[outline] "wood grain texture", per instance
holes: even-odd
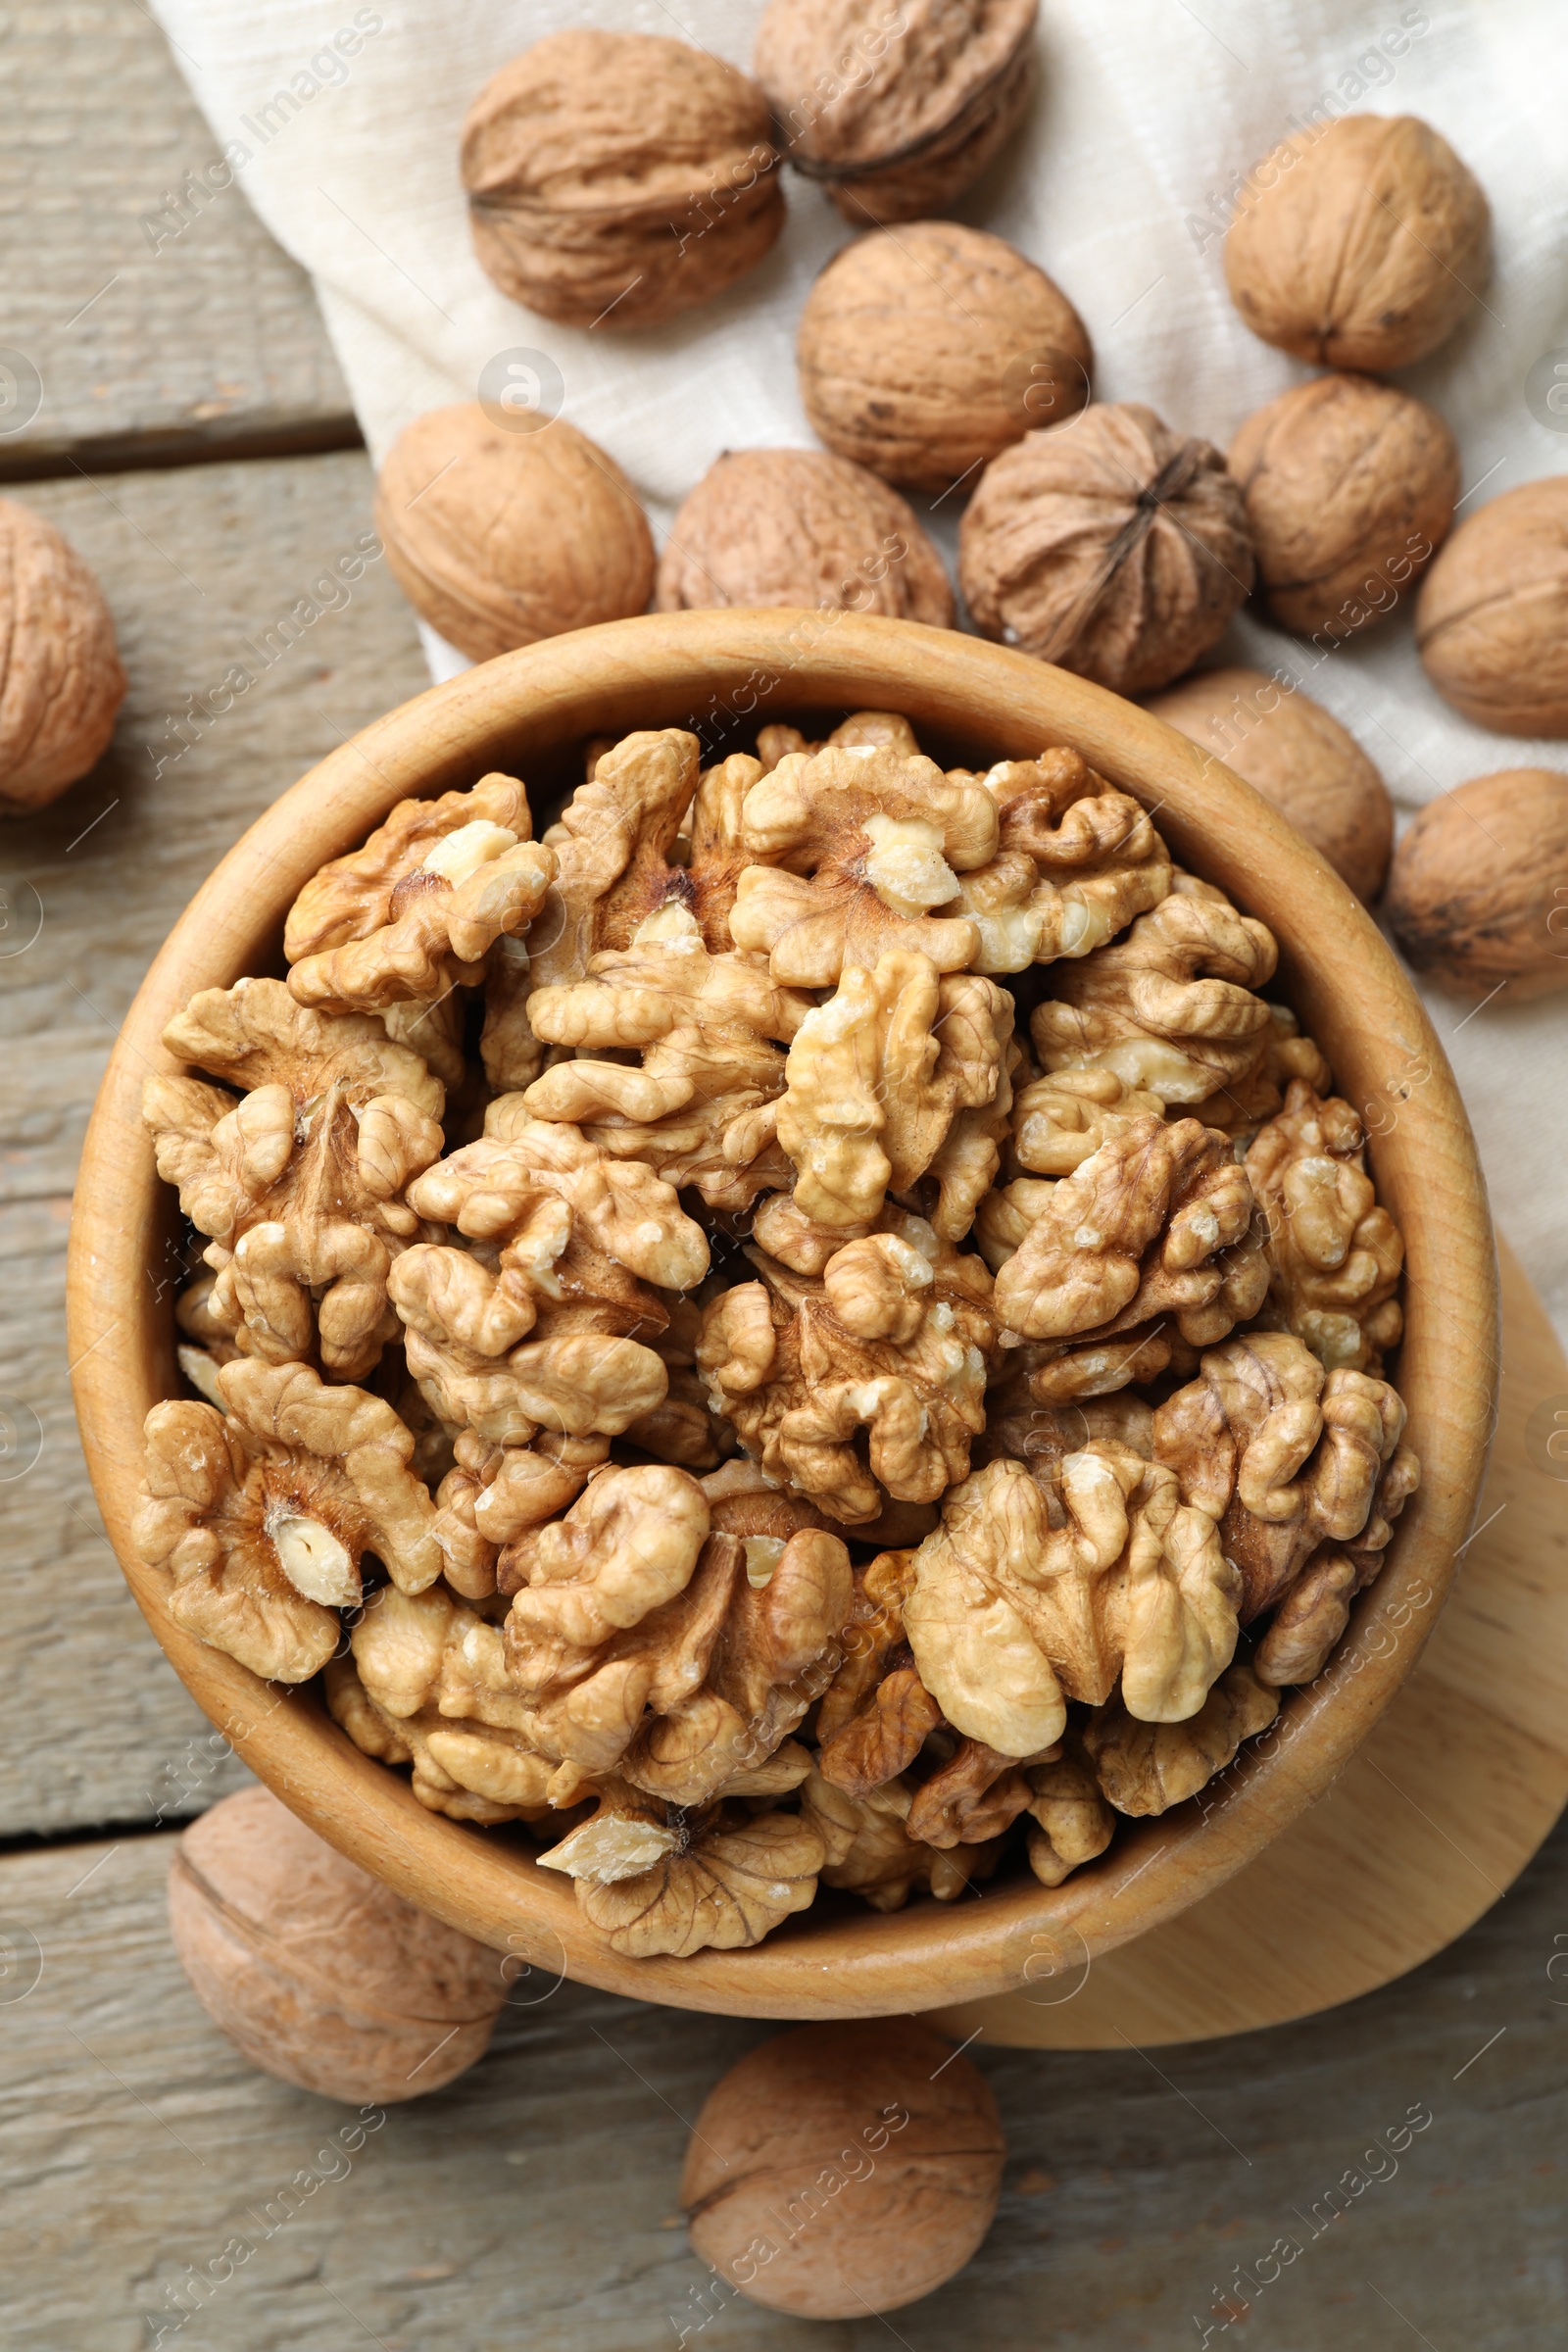
[[[1033,1986],[937,2012],[933,2021],[961,2037],[983,2026],[990,2041],[1035,2047],[1095,2048],[1182,2041],[1257,2029],[1326,2009],[1399,1978],[1460,1936],[1518,1876],[1568,1804],[1568,1463],[1554,1476],[1533,1430],[1553,1406],[1568,1414],[1568,1360],[1515,1259],[1502,1248],[1502,1374],[1497,1434],[1463,1569],[1412,1673],[1365,1742],[1322,1796],[1259,1856],[1201,1903],[1091,1965],[1073,1943],[1043,1944]],[[1415,1608],[1390,1639],[1419,1642],[1429,1609]],[[1223,1778],[1200,1802],[1223,1799]]]
[[[185,1813],[245,1776],[209,1746],[209,1726],[147,1642],[106,1540],[81,1457],[69,1392],[63,1311],[71,1194],[87,1114],[117,1032],[147,965],[199,883],[237,836],[321,752],[424,679],[413,620],[378,561],[285,644],[284,619],[370,527],[371,475],[363,455],[350,455],[31,485],[12,493],[63,529],[101,574],[131,681],[110,755],[49,810],[0,823],[0,1025],[7,1080],[0,1105],[0,1378],[22,1447],[0,1469],[27,1470],[0,1481],[0,1634],[13,1675],[7,1739],[0,1742],[0,1835]],[[238,664],[256,681],[211,723],[186,723],[187,749],[170,724]]]
[[[333,754],[244,839],[201,892],[146,980],[113,1055],[87,1143],[73,1244],[71,1327],[77,1403],[112,1542],[164,1647],[208,1713],[266,1781],[323,1835],[420,1905],[503,1949],[514,1936],[581,1980],[654,1999],[755,2015],[877,2015],[997,1993],[1022,1982],[1040,1931],[1080,1936],[1099,1954],[1179,1913],[1258,1853],[1342,1769],[1413,1664],[1418,1644],[1386,1640],[1416,1586],[1441,1603],[1479,1493],[1497,1372],[1494,1252],[1473,1143],[1450,1075],[1410,983],[1357,901],[1256,794],[1150,714],[1047,664],[950,633],[847,614],[724,612],[652,616],[546,641],[433,689]],[[1227,888],[1279,936],[1287,987],[1348,1097],[1368,1114],[1380,1193],[1405,1234],[1410,1280],[1399,1382],[1425,1474],[1379,1578],[1323,1678],[1290,1700],[1266,1756],[1250,1755],[1205,1820],[1190,1810],[1141,1827],[1056,1891],[1014,1881],[976,1904],[868,1918],[820,1902],[756,1950],[628,1963],[612,1953],[527,1851],[423,1812],[403,1782],[352,1748],[307,1690],[278,1694],[174,1628],[127,1538],[147,1408],[173,1389],[169,1309],[145,1292],[170,1209],[137,1109],[146,1068],[172,1065],[158,1038],[192,990],[270,968],[284,909],[318,862],[359,841],[402,793],[467,784],[492,765],[517,763],[530,780],[589,732],[695,718],[713,703],[744,724],[808,708],[899,708],[974,759],[1026,753],[1062,741],[1152,805],[1179,857]]]
[[[182,82],[165,37],[139,0],[25,0],[7,10],[0,53],[0,256],[4,343],[42,378],[42,402],[30,417],[24,368],[20,399],[0,408],[0,473],[162,462],[219,450],[226,443],[343,447],[359,438],[347,393],[305,276],[262,228],[238,182],[186,197],[183,215],[159,213],[188,172],[201,178],[221,152]]]
[[[969,2049],[997,2093],[1009,2149],[999,2218],[975,2260],[938,2294],[881,2321],[808,2324],[728,2299],[689,2251],[676,2205],[688,2123],[726,2067],[763,2035],[754,2025],[645,2005],[546,1979],[535,2007],[505,2011],[487,2060],[442,2092],[398,2108],[352,2152],[357,2112],[253,2072],[197,2007],[170,1947],[164,1897],[172,1836],[0,1859],[0,1911],[21,1967],[0,1979],[0,2155],[8,2228],[5,2341],[28,2352],[145,2352],[165,2324],[164,2352],[643,2352],[686,2338],[687,2352],[946,2352],[967,2343],[995,2352],[1138,2352],[1196,2344],[1227,2315],[1222,2300],[1283,2235],[1299,2247],[1232,2340],[1286,2352],[1387,2352],[1423,2338],[1439,2352],[1539,2352],[1560,2340],[1565,2309],[1560,2254],[1568,2198],[1568,1975],[1562,1964],[1568,1832],[1562,1832],[1482,1925],[1414,1976],[1317,2021],[1183,2050],[1076,2052]],[[1413,2108],[1433,2118],[1400,2154],[1366,2154]],[[252,2248],[221,2287],[195,2288],[233,2238]]]

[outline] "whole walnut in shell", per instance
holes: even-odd
[[[1568,735],[1568,476],[1558,475],[1521,485],[1495,498],[1459,526],[1424,580],[1416,614],[1418,645],[1427,673],[1444,697],[1467,718],[1495,732],[1532,737]]]
[[[821,452],[766,448],[722,454],[682,504],[659,566],[657,606],[661,612],[727,606],[848,609],[951,627],[954,617],[953,597],[940,557],[904,499],[861,467]]]
[[[1057,423],[1081,409],[1089,397],[1093,354],[1088,335],[1073,306],[1044,272],[1000,237],[954,222],[927,221],[862,238],[844,248],[819,275],[804,309],[796,341],[802,395],[808,416],[827,447],[895,482],[930,492],[944,492],[1031,429]]]
[[[1396,847],[1385,906],[1390,925],[1411,964],[1444,987],[1466,998],[1483,998],[1506,986],[1508,1003],[1538,997],[1568,985],[1568,775],[1524,767],[1473,778],[1421,809]]]
[[[808,2317],[857,2319],[912,2302],[939,2287],[976,2252],[996,2211],[1005,2147],[992,2092],[970,2061],[918,2022],[899,2019],[799,2027],[747,2053],[711,2090],[693,2129],[679,2189],[696,2253],[757,2303]]]
[[[118,656],[112,619],[94,574],[59,531],[17,500],[0,499],[0,814],[22,814],[48,804],[92,767],[108,747],[126,683]]]
[[[653,583],[655,554],[647,519],[618,466],[562,418],[527,432],[496,426],[477,402],[428,412],[405,428],[388,455],[378,477],[375,516],[392,573],[419,614],[457,649],[478,662],[555,634],[644,612]]]
[[[737,69],[688,42],[652,34],[577,29],[550,33],[501,70],[474,100],[462,130],[461,165],[477,258],[503,293],[547,318],[586,329],[611,317],[615,327],[651,326],[712,298],[762,258],[779,234],[785,212],[764,97]]]
[[[1351,734],[1322,706],[1284,680],[1246,667],[1228,667],[1197,673],[1149,703],[1150,710],[1243,777],[1296,826],[1364,902],[1376,899],[1387,871],[1394,834],[1393,807],[1381,774]]]
[[[172,1940],[192,1987],[210,2015],[253,2065],[308,2090],[344,2102],[391,2103],[439,2089],[482,2057],[508,1988],[497,1954],[417,1909],[329,1846],[262,1786],[223,1798],[183,1833],[171,1868],[169,1893]]]
[[[895,9],[875,0],[770,0],[758,30],[752,65],[773,107],[778,144],[804,175],[822,181],[841,214],[853,223],[909,221],[953,203],[981,175],[1022,119],[1033,88],[1036,0],[903,0]]]
[[[1345,639],[1394,611],[1412,576],[1428,562],[1448,530],[1459,487],[1458,450],[1438,414],[1406,393],[1360,376],[1329,374],[1292,388],[1246,419],[1229,452],[1230,468],[1243,489],[1261,588],[1274,620],[1297,633]]]
[[[1258,188],[1238,213],[1225,241],[1225,270],[1232,300],[1255,334],[1302,360],[1333,368],[1376,369],[1399,368],[1437,349],[1471,307],[1489,271],[1489,210],[1481,186],[1442,135],[1415,117],[1344,116],[1314,130],[1303,152],[1298,133],[1255,168],[1247,184]]]
[[[961,521],[959,580],[978,630],[1126,695],[1150,691],[1177,677],[1216,641],[1252,585],[1253,560],[1242,494],[1210,443],[1177,436],[1147,406],[1094,403],[1066,423],[1031,432],[989,464]]]

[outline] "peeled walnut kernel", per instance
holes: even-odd
[[[768,449],[723,453],[680,508],[659,566],[657,605],[661,612],[720,607],[792,607],[867,612],[947,627],[954,622],[954,600],[940,557],[905,500],[862,467],[823,452]]]
[[[20,502],[0,498],[0,814],[22,814],[48,804],[92,767],[108,747],[126,682],[118,655],[112,619],[94,574],[56,528]]]
[[[1467,718],[1495,732],[1531,737],[1568,735],[1568,476],[1558,475],[1521,485],[1498,496],[1462,523],[1447,542],[1423,583],[1416,615],[1417,640],[1426,672],[1441,694]]]
[[[1394,837],[1394,809],[1381,774],[1351,734],[1316,701],[1278,679],[1245,667],[1225,667],[1187,678],[1148,705],[1150,710],[1220,760],[1262,795],[1312,844],[1363,902],[1376,899],[1386,874]]]
[[[1249,194],[1225,238],[1225,270],[1232,299],[1252,331],[1299,359],[1330,368],[1381,369],[1402,367],[1439,347],[1470,309],[1489,272],[1490,224],[1486,197],[1470,172],[1440,133],[1415,117],[1348,116],[1287,140],[1248,177]]]
[[[654,549],[647,520],[620,469],[605,452],[562,418],[523,432],[497,426],[476,401],[429,412],[404,428],[380,469],[374,514],[392,573],[419,615],[462,652],[479,662],[551,635],[644,612],[654,581]]]
[[[1005,2150],[994,2098],[973,2064],[918,2022],[861,2021],[796,2028],[750,2052],[719,2082],[701,2109],[689,2145],[680,2189],[696,2253],[757,2303],[807,2317],[857,2319],[909,2303],[932,2292],[975,2253],[996,2210]]]
[[[1356,375],[1327,375],[1294,387],[1250,416],[1229,451],[1229,465],[1245,495],[1247,519],[1256,553],[1259,583],[1273,619],[1298,634],[1346,639],[1393,611],[1448,531],[1459,487],[1458,453],[1451,434],[1437,413],[1405,392]]]
[[[461,162],[477,258],[504,294],[545,317],[578,328],[651,326],[712,298],[763,257],[783,225],[784,208],[764,97],[741,73],[707,50],[662,35],[580,28],[549,34],[498,72],[473,102],[463,128]]]
[[[508,1988],[498,1954],[411,1905],[320,1838],[263,1787],[250,1787],[224,1798],[184,1831],[170,1872],[170,1920],[175,1949],[198,1999],[253,2066],[331,2100],[381,2104],[414,2098],[446,2085],[483,2055]]]
[[[873,0],[770,0],[758,28],[753,67],[773,107],[779,145],[802,174],[822,182],[842,215],[854,224],[914,220],[956,200],[982,174],[1021,120],[1033,90],[1036,0],[904,0],[895,8]]]
[[[818,276],[802,314],[797,342],[802,398],[811,424],[830,449],[893,482],[928,492],[946,492],[1031,429],[1060,423],[1088,401],[1093,355],[1087,331],[1069,301],[1041,270],[1002,238],[952,221],[926,221],[859,239],[843,249]]]
[[[1499,1003],[1527,1001],[1568,985],[1568,775],[1526,767],[1474,778],[1422,808],[1396,848],[1385,906],[1390,925],[1411,964],[1443,987],[1464,998],[1484,998],[1505,988]]]
[[[1179,675],[1216,641],[1252,585],[1253,560],[1242,493],[1211,444],[1176,435],[1142,403],[1092,404],[1067,423],[1030,432],[988,465],[960,526],[959,580],[978,630],[1126,695],[1150,691]]]

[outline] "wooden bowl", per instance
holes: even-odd
[[[913,2012],[1024,1985],[1049,2000],[1092,1960],[1193,1903],[1250,1860],[1330,1785],[1413,1665],[1472,1523],[1491,1427],[1497,1362],[1494,1249],[1473,1141],[1449,1069],[1407,977],[1351,892],[1263,799],[1184,737],[1133,705],[1055,667],[951,631],[846,613],[718,611],[633,619],[548,640],[482,665],[398,709],[330,755],[253,825],[197,895],[155,962],[125,1022],[99,1095],[80,1168],[70,1262],[70,1347],[82,1438],[111,1541],[156,1636],[200,1705],[267,1784],[321,1836],[416,1904],[519,1960],[518,2002],[544,1997],[562,1975],[648,2000],[721,2012],[799,2019]],[[401,1777],[353,1748],[312,1690],[270,1686],[175,1628],[163,1607],[163,1579],[138,1561],[128,1538],[147,1410],[177,1392],[166,1253],[175,1215],[138,1113],[144,1077],[175,1066],[159,1044],[162,1027],[196,990],[278,969],[284,910],[318,864],[358,844],[399,798],[466,787],[496,766],[566,785],[585,737],[669,722],[737,735],[769,719],[838,714],[862,707],[906,711],[950,758],[987,760],[1066,744],[1150,808],[1180,859],[1223,887],[1278,936],[1283,986],[1368,1125],[1379,1193],[1405,1234],[1406,1332],[1397,1374],[1424,1480],[1325,1675],[1287,1698],[1278,1724],[1198,1801],[1158,1821],[1126,1826],[1108,1855],[1051,1891],[1024,1876],[948,1907],[924,1900],[888,1917],[829,1897],[751,1950],[635,1961],[616,1956],[579,1914],[571,1888],[510,1839],[425,1812]]]

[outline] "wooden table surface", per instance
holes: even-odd
[[[412,618],[381,564],[285,648],[275,626],[370,523],[371,478],[307,284],[230,189],[155,253],[141,220],[213,145],[139,0],[24,1],[0,18],[0,336],[42,379],[38,414],[0,437],[0,486],[59,523],[100,573],[132,683],[109,758],[51,810],[0,831],[0,981],[6,1036],[0,1190],[0,1409],[16,1433],[0,1464],[0,1643],[9,1668],[0,1762],[0,2160],[8,2248],[0,2274],[0,2342],[33,2352],[124,2352],[162,2340],[190,2352],[609,2352],[655,2345],[989,2347],[1199,2345],[1240,2327],[1253,2352],[1533,2352],[1562,2337],[1568,2302],[1562,2248],[1568,2163],[1568,1836],[1561,1828],[1494,1911],[1440,1958],[1382,1991],[1304,2024],[1169,2052],[972,2051],[999,2092],[1011,2148],[1001,2218],[977,2260],[937,2297],[881,2321],[813,2326],[710,2296],[674,2211],[686,2123],[720,2071],[767,2029],[642,2006],[562,1985],[506,2017],[489,2061],[442,2093],[395,2111],[351,2160],[324,2152],[343,2111],[251,2071],[198,2009],[169,1947],[163,1890],[175,1826],[239,1782],[130,1603],[93,1506],[72,1418],[63,1334],[64,1252],[76,1152],[108,1047],[147,962],[198,882],[253,816],[335,742],[426,683]],[[237,2238],[253,2249],[179,2328],[179,2282]],[[224,718],[193,725],[188,705],[239,662],[258,682]],[[1379,2151],[1410,2109],[1433,2119],[1397,2156]],[[1286,2236],[1302,2248],[1265,2287],[1255,2266]]]

